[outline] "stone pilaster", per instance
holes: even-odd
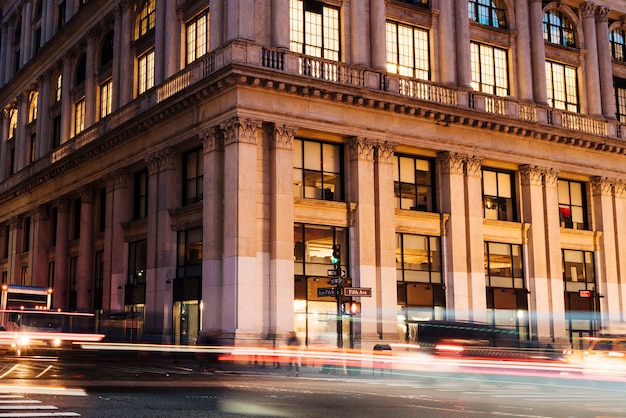
[[[93,306],[93,273],[94,269],[93,262],[94,252],[93,243],[95,203],[95,199],[96,193],[94,188],[90,187],[82,187],[80,191],[81,202],[80,219],[79,256],[77,262],[76,293],[77,291],[77,309],[80,311],[90,311]]]
[[[585,66],[586,86],[588,109],[588,113],[592,115],[602,115],[601,95],[599,69],[598,62],[598,56],[595,19],[597,6],[593,2],[585,1],[581,5],[582,20],[585,44]]]
[[[604,117],[611,119],[616,119],[616,106],[615,93],[613,83],[613,71],[609,37],[608,15],[610,8],[599,6],[595,9],[597,52],[599,71],[599,76],[601,95],[602,113]]]
[[[56,200],[57,214],[56,237],[55,248],[54,281],[53,308],[67,309],[69,297],[69,260],[70,200],[63,198]]]
[[[547,91],[545,61],[545,44],[543,36],[543,24],[544,14],[541,0],[518,0],[521,2],[528,2],[530,11],[529,14],[530,29],[531,55],[533,88],[534,102],[543,106],[547,104]]]
[[[469,249],[468,254],[469,281],[471,304],[471,319],[481,322],[487,322],[486,311],[486,288],[484,262],[483,219],[484,217],[482,195],[482,165],[483,159],[475,156],[465,158],[465,180],[467,216],[467,244]]]

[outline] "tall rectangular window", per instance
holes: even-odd
[[[54,149],[58,148],[61,144],[61,116],[59,115],[60,116],[56,116],[53,118],[52,127],[52,134],[51,141],[52,149]]]
[[[550,61],[546,61],[546,73],[548,104],[552,107],[573,112],[578,112],[579,108],[577,79],[577,71],[575,67],[570,66]]]
[[[508,73],[508,64],[507,51],[503,49],[475,42],[471,42],[471,62],[472,86],[475,90],[494,95],[501,96],[506,96],[509,94]]]
[[[294,189],[294,196],[300,197],[336,201],[341,201],[343,197],[342,182],[342,154],[340,145],[310,140],[294,139],[294,175],[293,179]]]
[[[433,283],[442,283],[441,268],[441,252],[440,248],[439,237],[433,237],[418,235],[396,233],[396,263],[397,281],[403,281]]]
[[[295,52],[316,57],[337,61],[340,59],[340,40],[339,9],[314,0],[290,0],[290,49]]]
[[[85,108],[85,101],[84,97],[78,101],[75,105],[75,115],[74,119],[75,123],[75,135],[77,135],[84,130]]]
[[[137,220],[147,217],[148,211],[148,170],[143,170],[134,174],[134,205],[133,209],[134,215],[134,219]]]
[[[185,278],[198,277],[202,275],[202,257],[203,247],[202,228],[198,227],[178,232],[177,267],[176,278]]]
[[[486,168],[483,168],[482,174],[483,196],[483,206],[485,219],[489,219],[509,221],[516,221],[514,193],[514,174],[510,172]]]
[[[140,240],[129,243],[128,273],[127,284],[131,285],[146,284],[147,253],[147,240]]]
[[[151,50],[138,58],[138,94],[142,94],[154,86],[154,50]]]
[[[431,160],[425,158],[397,155],[393,158],[394,164],[394,191],[396,203],[396,208],[431,212],[435,210],[436,206],[434,200],[435,194],[433,190],[434,178],[433,164]]]
[[[558,179],[558,186],[559,213],[560,217],[561,225],[564,228],[588,230],[585,186],[581,182]]]
[[[186,36],[187,50],[187,64],[191,63],[208,52],[210,35],[209,28],[209,24],[210,20],[208,11],[190,21],[187,24]]]
[[[96,311],[103,308],[104,277],[104,255],[103,251],[96,251],[94,257],[94,272],[93,295],[93,306]]]
[[[616,117],[620,122],[625,123],[626,121],[626,80],[622,79],[615,78],[614,81],[615,90],[616,98]]]
[[[395,73],[406,76],[426,80],[430,79],[429,37],[428,31],[420,28],[388,21],[386,25],[387,53],[387,68],[389,72]]]
[[[203,197],[203,154],[202,149],[196,149],[185,154],[183,161],[184,168],[183,169],[183,183],[183,205],[188,205],[202,201]]]
[[[103,118],[109,115],[112,111],[112,78],[103,83],[100,87],[100,118]]]

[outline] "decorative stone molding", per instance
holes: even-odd
[[[610,9],[606,7],[602,6],[597,6],[595,13],[596,22],[608,22],[608,15],[610,11]]]
[[[203,150],[204,154],[216,151],[223,151],[224,146],[224,142],[222,133],[218,127],[212,126],[200,132],[199,136],[202,141],[203,145]]]
[[[615,180],[610,179],[603,177],[596,176],[591,178],[591,187],[593,196],[612,196],[613,185],[615,184]]]
[[[472,156],[465,159],[465,167],[466,175],[474,177],[482,177],[481,169],[482,167],[483,159],[479,157]]]
[[[65,198],[61,198],[55,199],[55,203],[58,213],[68,213],[70,209],[71,205],[70,199]]]
[[[369,161],[374,162],[374,149],[377,144],[375,141],[368,140],[367,138],[359,137],[350,137],[348,141],[349,148],[351,152],[350,155],[351,160],[356,161],[356,160]]]
[[[461,155],[456,153],[447,152],[443,152],[438,154],[438,158],[441,164],[442,173],[447,174],[464,174],[464,163],[465,157]]]
[[[93,203],[95,202],[96,192],[95,188],[91,186],[81,186],[79,189],[79,193],[81,198],[81,202],[84,203]]]
[[[558,180],[559,172],[558,170],[550,169],[545,169],[543,172],[544,185],[547,187],[552,187],[556,188],[558,184]]]
[[[241,118],[236,116],[221,124],[219,124],[224,133],[224,147],[234,143],[238,143],[257,144],[257,138],[259,130],[263,124],[260,121]]]
[[[50,210],[49,206],[45,205],[39,205],[33,212],[33,218],[37,221],[46,221],[50,219]],[[1,232],[2,228],[0,228]]]
[[[519,167],[519,171],[522,185],[541,186],[542,184],[544,169],[534,166],[527,165],[523,165]]]
[[[23,220],[24,220],[22,215],[19,215],[14,217],[9,220],[9,223],[11,230],[21,230],[23,227]]]
[[[395,154],[397,147],[397,143],[393,143],[388,141],[379,141],[376,145],[376,162],[380,163],[391,164],[393,163],[393,158]]]
[[[270,140],[270,149],[276,149],[274,148],[293,150],[293,141],[295,136],[297,132],[297,128],[290,127],[286,125],[280,125],[272,124],[268,126],[268,136]]]
[[[626,181],[620,180],[619,180],[614,184],[613,191],[615,198],[626,199]]]
[[[124,186],[128,186],[129,179],[131,178],[131,172],[127,169],[121,169],[112,173],[104,178],[107,190],[111,190],[115,188],[123,187]]]
[[[595,13],[597,6],[597,5],[591,2],[587,1],[584,1],[580,6],[581,13],[583,18],[586,18],[595,17]]]

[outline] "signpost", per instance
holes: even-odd
[[[372,297],[371,288],[362,288],[346,287],[343,289],[345,297],[346,296],[359,297]]]
[[[317,292],[318,297],[335,297],[336,295],[336,288],[319,288],[318,287]]]

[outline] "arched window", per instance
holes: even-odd
[[[499,28],[506,28],[506,16],[504,8],[500,0],[470,0],[468,4],[468,15],[470,19],[478,23]]]
[[[138,30],[138,38],[139,38],[145,35],[152,29],[155,27],[156,11],[156,0],[145,0],[144,5],[139,15]]]
[[[545,40],[551,43],[569,47],[575,47],[574,27],[570,20],[562,13],[555,10],[547,12],[544,16],[543,27]]]
[[[61,100],[62,94],[62,74],[59,74],[56,80],[55,87],[55,101],[58,102]]]
[[[609,35],[611,47],[611,54],[614,59],[624,61],[625,59],[625,48],[626,50],[625,34],[622,29],[616,29],[611,31]]]
[[[100,60],[100,66],[104,66],[113,60],[114,48],[114,32],[110,31],[106,36],[103,43],[102,48]]]
[[[38,105],[38,92],[32,92],[30,95],[30,104],[28,118],[29,123],[31,123],[37,119]]]
[[[80,59],[77,66],[76,75],[75,79],[76,81],[75,85],[78,85],[84,82],[86,78],[86,56],[87,55],[83,54]]]

